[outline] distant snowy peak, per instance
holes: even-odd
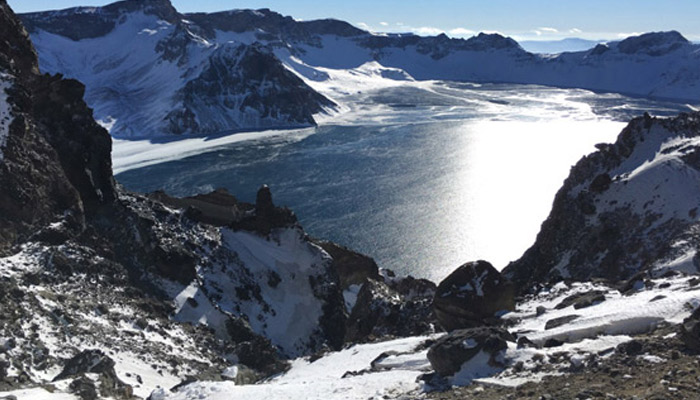
[[[245,129],[303,127],[316,125],[313,115],[335,107],[334,103],[317,93],[291,71],[273,54],[271,45],[252,40],[230,37],[220,41],[207,36],[207,30],[178,14],[169,1],[127,1],[89,10],[84,8],[23,15],[24,20],[32,27],[32,38],[40,52],[40,66],[44,72],[59,73],[86,83],[86,101],[93,107],[95,116],[116,137],[150,137],[174,134],[208,135]]]
[[[621,53],[630,54],[637,54],[641,53],[653,56],[659,56],[667,54],[684,46],[692,44],[677,31],[669,31],[667,32],[656,32],[648,33],[637,36],[630,37],[618,43],[617,47]]]
[[[250,10],[234,10],[212,13],[191,13],[183,15],[186,19],[201,28],[208,38],[216,37],[216,31],[240,33],[249,32],[256,32],[257,38],[262,41],[281,40],[311,42],[316,35],[332,35],[342,37],[363,36],[368,33],[346,22],[333,19],[329,19],[306,21],[298,21],[288,16],[284,16],[268,9]]]
[[[522,290],[534,289],[539,284],[565,279],[586,280],[593,278],[604,278],[616,282],[629,278],[640,271],[660,275],[670,269],[696,274],[700,265],[700,165],[700,112],[667,119],[653,118],[647,115],[633,120],[622,132],[614,145],[598,145],[599,150],[578,162],[556,196],[551,214],[544,223],[535,243],[519,260],[512,263],[504,270],[504,274],[519,284]]]
[[[155,16],[159,19],[173,23],[181,18],[177,11],[168,0],[126,0],[100,7],[76,7],[63,10],[29,13],[22,15],[22,22],[31,34],[41,30],[64,36],[76,41],[84,39],[101,37],[111,32],[124,19],[126,14],[137,12]]]

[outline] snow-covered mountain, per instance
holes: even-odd
[[[173,198],[159,192],[146,196],[128,192],[115,183],[110,169],[110,135],[95,122],[83,98],[86,89],[77,81],[39,73],[37,58],[27,34],[4,0],[0,0],[0,302],[0,398],[90,399],[101,398],[199,399],[470,398],[553,398],[551,393],[563,393],[565,398],[630,398],[642,393],[650,398],[694,398],[697,394],[697,353],[700,349],[700,319],[697,269],[700,112],[661,120],[647,116],[633,120],[613,145],[604,145],[573,168],[534,247],[502,275],[484,261],[464,264],[439,285],[424,280],[398,276],[379,268],[371,259],[332,243],[313,240],[304,233],[291,210],[274,206],[269,188],[261,187],[254,204],[243,203],[223,190],[188,198]],[[516,299],[508,275],[529,294]],[[643,48],[664,52],[664,41]],[[620,282],[641,269],[649,274]],[[86,30],[100,33],[100,23]]]
[[[481,34],[466,40],[444,36],[422,37],[410,34],[373,34],[336,20],[297,21],[268,10],[238,10],[214,13],[179,14],[167,0],[128,0],[103,7],[86,7],[21,15],[37,48],[42,70],[78,79],[87,85],[86,100],[95,111],[96,118],[116,137],[143,137],[174,133],[209,134],[241,129],[314,124],[313,114],[333,111],[334,103],[341,103],[344,94],[403,82],[410,79],[427,80],[434,79],[485,82],[531,83],[614,92],[700,102],[700,47],[689,42],[676,32],[653,33],[601,45],[586,51],[556,55],[536,55],[523,50],[514,40],[495,34]]]
[[[653,276],[661,275],[671,269],[694,274],[699,273],[698,246],[700,219],[700,114],[692,113],[669,119],[652,118],[648,115],[634,119],[621,133],[615,144],[599,144],[597,152],[583,158],[572,169],[569,177],[557,194],[549,217],[543,224],[535,244],[518,260],[506,267],[503,273],[518,283],[522,290],[533,290],[539,284],[569,279],[582,281],[600,277],[616,282],[630,278],[640,272]]]
[[[315,124],[312,115],[333,106],[332,102],[305,85],[302,80],[285,68],[267,46],[234,40],[212,42],[201,36],[200,31],[175,10],[168,0],[126,1],[99,8],[79,8],[56,12],[24,15],[24,21],[33,36],[36,48],[43,54],[40,62],[42,71],[61,74],[79,80],[87,85],[86,100],[94,108],[96,119],[116,136],[124,137],[156,136],[166,134],[211,134],[253,128],[307,126]]]

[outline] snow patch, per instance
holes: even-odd
[[[0,73],[0,162],[2,162],[4,158],[4,154],[3,150],[6,145],[9,133],[9,129],[13,119],[11,112],[11,106],[8,101],[8,96],[6,90],[12,87],[13,81],[12,76],[4,73]]]

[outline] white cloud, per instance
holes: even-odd
[[[434,27],[419,27],[417,28],[411,28],[410,30],[414,33],[423,36],[435,36],[446,32],[442,29]]]
[[[379,24],[382,26],[389,26],[389,23],[387,22],[380,22]]]
[[[460,27],[449,30],[448,32],[450,36],[472,36],[476,33],[475,31]]]
[[[546,33],[556,33],[560,32],[555,28],[547,27],[540,27],[536,29],[538,31]]]
[[[572,34],[578,34],[582,33],[582,30],[581,30],[577,28],[573,28],[569,30],[569,33]]]
[[[367,24],[363,22],[357,22],[356,24],[358,28],[368,31],[372,30],[371,29],[371,27]]]
[[[643,32],[620,32],[622,33],[617,33],[617,37],[620,38],[626,38],[632,36],[638,36],[643,34]]]

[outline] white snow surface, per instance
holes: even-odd
[[[296,357],[313,350],[313,343],[322,339],[318,320],[323,315],[323,302],[315,296],[310,281],[326,273],[331,259],[329,255],[319,247],[306,240],[300,227],[275,229],[267,238],[254,233],[223,228],[216,239],[235,256],[227,262],[210,268],[198,267],[198,278],[187,285],[161,279],[160,285],[173,299],[176,307],[174,317],[175,321],[206,325],[215,330],[221,338],[227,338],[226,323],[230,316],[241,317],[248,321],[253,331],[267,338],[287,356]],[[247,295],[240,295],[241,288]],[[270,285],[271,280],[278,282]]]
[[[176,393],[167,395],[166,399],[198,399],[205,398],[213,400],[233,398],[243,400],[275,399],[279,400],[304,398],[311,400],[381,398],[385,395],[394,396],[398,394],[419,390],[419,384],[415,382],[417,377],[430,369],[426,356],[426,350],[415,350],[418,346],[431,337],[423,336],[394,340],[380,343],[356,345],[338,352],[331,353],[313,362],[301,358],[293,361],[291,371],[262,384],[237,386],[231,382],[199,382],[188,385]],[[403,355],[385,359],[374,372],[370,370],[372,361],[389,350]],[[365,370],[364,373],[342,377],[348,372],[359,372]]]
[[[483,351],[463,365],[461,370],[448,380],[454,385],[468,385],[474,382],[491,385],[518,386],[527,382],[537,382],[546,376],[561,375],[566,368],[585,368],[590,357],[608,357],[618,345],[632,339],[632,335],[649,331],[660,323],[679,323],[700,305],[700,289],[695,290],[689,284],[690,276],[679,276],[653,280],[653,285],[626,296],[609,287],[588,283],[560,284],[527,299],[518,305],[517,310],[503,316],[518,322],[509,329],[540,344],[551,337],[566,341],[562,346],[548,348],[518,347],[513,343],[498,357],[505,367],[489,366],[489,355]],[[392,398],[420,398],[425,388],[415,379],[421,374],[431,370],[427,357],[427,349],[418,346],[426,340],[439,337],[439,333],[430,337],[414,337],[371,344],[356,345],[338,352],[332,352],[313,362],[301,357],[293,361],[291,370],[266,382],[254,385],[237,386],[230,382],[199,382],[188,385],[176,393],[160,393],[168,399],[257,399],[261,398],[292,399],[300,398],[325,399]],[[573,305],[559,310],[553,308],[571,294],[588,292],[592,290],[605,290],[607,301],[574,311]],[[577,313],[581,318],[559,328],[544,330],[547,320]],[[561,364],[548,369],[540,368],[556,354],[565,356]],[[652,364],[665,361],[657,356],[641,355],[639,360]],[[535,315],[537,307],[545,307],[546,311],[540,316]],[[516,372],[511,366],[522,362],[522,369]],[[347,371],[365,372],[342,377]]]
[[[292,228],[279,231],[269,240],[252,233],[240,231],[223,230],[223,239],[227,246],[236,252],[242,264],[252,275],[256,282],[268,282],[271,273],[276,273],[280,280],[275,287],[264,284],[260,285],[262,300],[272,308],[272,312],[266,311],[261,303],[253,301],[243,301],[232,296],[222,299],[218,304],[223,310],[234,314],[247,316],[254,331],[268,338],[286,353],[292,355],[303,354],[308,348],[308,343],[314,336],[319,327],[319,319],[323,312],[321,302],[314,295],[309,279],[320,272],[322,267],[330,262],[330,257],[323,250],[304,239],[300,230]],[[219,288],[225,293],[235,293],[237,283],[226,279],[226,275],[214,272],[206,278],[217,283]]]
[[[11,125],[13,118],[11,112],[11,106],[8,101],[8,97],[6,90],[10,88],[12,84],[12,76],[5,73],[0,73],[0,163],[4,158],[3,148],[5,148],[9,132],[10,123]]]

